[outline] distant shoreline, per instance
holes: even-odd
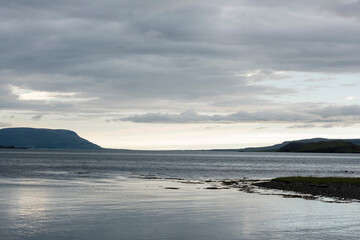
[[[4,146],[0,145],[0,149],[28,149],[24,147],[7,146]]]

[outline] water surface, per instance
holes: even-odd
[[[207,190],[205,184],[184,184],[180,181],[168,179],[144,179],[140,177],[147,176],[182,178],[189,180],[215,178],[268,178],[288,175],[359,176],[360,168],[360,156],[349,154],[291,154],[269,153],[227,153],[205,152],[120,152],[116,151],[94,152],[27,151],[0,151],[0,239],[148,239],[327,239],[357,239],[360,228],[360,203],[335,204],[301,199],[287,199],[276,196],[265,196],[240,192],[235,189],[223,190]],[[165,187],[176,187],[180,189],[174,190]]]

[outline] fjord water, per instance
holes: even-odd
[[[360,155],[352,154],[299,154],[277,153],[256,153],[175,151],[169,152],[119,151],[72,151],[2,150],[0,154],[0,239],[171,239],[357,239],[360,228],[360,206],[358,202],[339,204],[299,199],[292,199],[241,192],[235,189],[221,190],[206,190],[206,184],[185,184],[175,178],[190,180],[206,179],[247,178],[265,179],[280,176],[299,175],[310,176],[360,176]]]

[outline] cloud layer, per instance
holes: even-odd
[[[301,1],[233,0],[218,1],[212,0],[188,1],[157,0],[153,1],[67,0],[61,2],[42,0],[0,1],[0,98],[0,110],[28,110],[41,113],[33,118],[40,121],[44,113],[97,113],[107,117],[113,114],[127,114],[121,119],[134,122],[180,123],[197,122],[284,122],[305,123],[329,121],[353,123],[359,119],[359,105],[345,106],[339,104],[335,106],[327,102],[316,103],[317,108],[309,111],[307,98],[299,99],[298,103],[305,102],[298,111],[294,110],[294,103],[276,99],[300,93],[301,89],[285,84],[273,84],[278,81],[286,82],[287,72],[332,73],[352,74],[360,72],[360,20],[359,15],[360,1],[310,0]],[[194,109],[214,114],[198,114],[192,111],[181,112],[185,109]]]
[[[289,128],[299,129],[320,127],[327,128],[358,124],[360,120],[360,105],[354,105],[352,106],[336,106],[318,107],[314,109],[296,109],[296,111],[264,111],[246,112],[242,111],[225,115],[213,115],[199,114],[192,110],[185,111],[179,114],[161,113],[149,113],[129,116],[129,117],[110,119],[107,121],[127,121],[141,123],[165,123],[169,124],[178,123],[257,123],[305,123],[291,126]]]

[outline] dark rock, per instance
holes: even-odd
[[[254,183],[253,185],[269,189],[275,189],[279,190],[290,191],[305,194],[309,194],[313,196],[320,196],[336,198],[345,199],[355,199],[360,200],[360,185],[356,184],[340,183],[314,184],[311,184],[303,182],[293,182],[273,181],[264,182]]]

